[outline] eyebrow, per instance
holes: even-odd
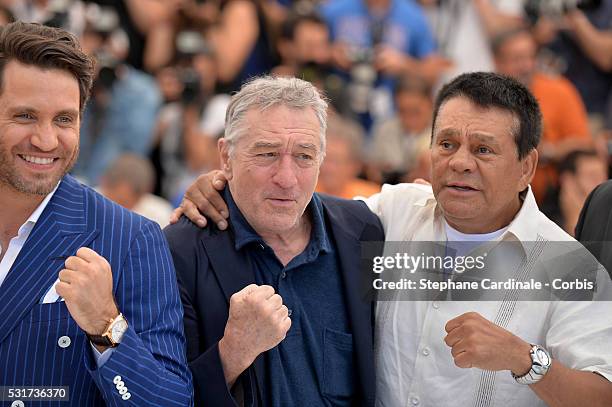
[[[475,139],[482,142],[497,145],[499,144],[497,137],[486,133],[479,132],[475,132],[468,135],[469,139]],[[460,133],[457,129],[447,128],[449,129],[444,129],[435,134],[434,139],[438,139],[441,137],[456,137],[460,135]]]
[[[441,137],[449,137],[458,136],[460,132],[458,130],[450,128],[445,128],[447,129],[443,129],[438,132],[434,134],[434,139],[437,139]]]
[[[38,112],[37,110],[27,106],[16,106],[9,109],[9,112],[12,114],[20,112],[36,113]],[[78,110],[70,109],[65,109],[55,113],[56,117],[58,115],[67,115],[75,117],[79,117],[79,112]]]
[[[67,115],[75,117],[78,117],[79,115],[79,111],[72,109],[66,109],[58,112],[57,115]]]
[[[259,142],[255,142],[252,146],[253,149],[270,148],[277,148],[282,146],[282,143],[278,142],[257,141]],[[313,150],[317,151],[317,148],[315,144],[309,143],[301,143],[296,145],[298,146],[296,147],[309,150]]]
[[[281,146],[281,143],[277,142],[271,142],[261,141],[257,141],[259,142],[255,142],[252,146],[252,148],[256,149],[261,148],[277,148]]]
[[[472,133],[469,138],[474,138],[482,142],[490,144],[497,145],[499,144],[497,137],[489,135],[489,134],[480,133],[476,132],[477,133]]]
[[[301,143],[303,144],[298,144],[298,147],[304,149],[310,150],[314,150],[317,151],[317,146],[311,143]]]

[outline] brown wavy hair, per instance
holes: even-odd
[[[33,23],[15,22],[0,28],[0,94],[2,90],[3,75],[6,64],[12,60],[43,69],[58,69],[70,72],[78,82],[80,94],[80,112],[82,113],[91,93],[95,64],[93,59],[83,52],[77,38],[72,34],[62,29],[49,27]]]

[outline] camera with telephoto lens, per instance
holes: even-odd
[[[348,57],[352,64],[350,72],[349,99],[350,108],[354,113],[359,114],[367,113],[370,109],[370,102],[372,93],[376,85],[378,78],[378,73],[375,67],[375,49],[382,43],[384,32],[384,20],[373,20],[370,26],[372,44],[370,48],[362,47],[349,47],[348,52]]]
[[[198,55],[212,55],[212,51],[200,33],[196,31],[183,31],[178,33],[175,44],[176,52],[176,58],[179,70],[178,76],[183,88],[180,99],[182,103],[187,105],[195,103],[202,102],[204,97],[201,86],[202,80],[199,73],[193,68],[193,60]]]
[[[102,46],[95,51],[96,65],[98,69],[98,73],[94,81],[94,88],[101,89],[110,90],[117,79],[117,69],[121,63],[106,47]],[[115,31],[119,28],[119,18],[116,12],[112,8],[102,7],[97,10],[95,17],[89,19],[86,30],[99,37],[102,44],[107,44],[111,41],[111,37]]]

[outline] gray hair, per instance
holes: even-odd
[[[323,159],[325,148],[325,136],[327,128],[327,102],[314,85],[306,81],[292,77],[280,77],[264,76],[255,78],[243,85],[240,91],[233,96],[226,113],[224,138],[229,143],[230,155],[234,144],[241,135],[244,128],[243,123],[246,112],[253,108],[258,108],[260,112],[275,106],[283,106],[296,109],[312,108],[319,122],[320,128],[320,138],[322,153],[320,159]]]

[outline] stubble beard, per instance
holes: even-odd
[[[0,142],[0,186],[8,187],[20,193],[30,195],[45,196],[52,192],[62,178],[71,170],[75,163],[79,152],[79,145],[77,145],[72,155],[65,166],[59,169],[54,174],[37,174],[33,180],[32,177],[26,177],[20,174],[13,161],[13,154],[4,149]],[[65,153],[59,156],[64,157]]]

